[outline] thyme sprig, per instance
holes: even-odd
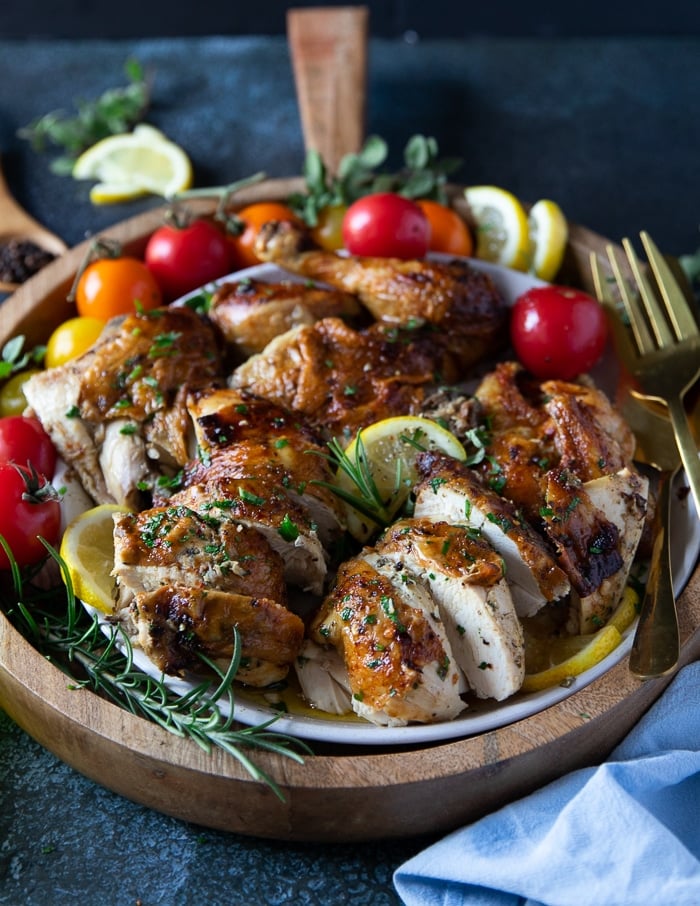
[[[134,714],[146,718],[176,736],[192,740],[208,753],[218,747],[238,760],[254,779],[266,783],[283,802],[283,793],[273,778],[255,763],[249,752],[255,749],[266,750],[302,763],[304,755],[312,752],[302,741],[271,729],[278,716],[255,726],[242,726],[236,723],[233,683],[240,663],[242,642],[234,629],[234,653],[226,672],[200,653],[201,660],[211,672],[213,679],[205,678],[181,696],[169,688],[162,675],[158,680],[134,666],[132,645],[123,628],[116,623],[106,635],[97,617],[88,615],[76,599],[65,563],[50,545],[45,544],[50,555],[59,565],[66,585],[63,603],[58,588],[44,591],[32,585],[20,571],[4,539],[0,536],[0,543],[10,559],[11,591],[4,595],[0,606],[15,627],[46,657],[70,678],[72,688],[87,688]]]

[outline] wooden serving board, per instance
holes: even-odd
[[[254,753],[255,760],[280,785],[286,801],[280,802],[265,784],[254,781],[235,759],[217,750],[207,755],[199,747],[121,709],[86,690],[69,690],[65,675],[46,661],[0,614],[0,705],[24,730],[63,761],[103,786],[153,809],[207,827],[280,840],[357,841],[445,832],[471,821],[572,770],[601,761],[663,692],[671,677],[641,683],[628,672],[626,660],[561,703],[515,724],[465,739],[438,744],[387,749],[318,745],[302,766],[275,754]],[[31,344],[45,340],[51,330],[74,312],[65,297],[87,248],[87,241],[38,273],[0,307],[0,343],[22,332]],[[573,225],[561,280],[590,289],[589,253],[594,252],[606,267],[605,240],[585,229]],[[700,657],[700,571],[696,571],[679,601],[683,665]],[[126,253],[142,253],[148,235],[162,222],[160,209],[120,223],[103,234],[121,242]],[[299,179],[271,180],[242,191],[236,200],[241,206],[258,200],[281,200],[302,186]],[[213,212],[213,203],[196,202],[198,213]],[[462,191],[452,186],[456,205]]]

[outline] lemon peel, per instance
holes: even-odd
[[[166,198],[191,187],[193,176],[191,161],[184,150],[165,136],[161,131],[147,124],[140,124],[131,132],[108,136],[89,148],[79,156],[74,165],[72,175],[77,180],[89,179],[98,180],[89,193],[94,204],[108,204],[132,199],[147,194],[161,195]]]
[[[115,583],[111,573],[114,566],[113,514],[127,512],[127,508],[113,504],[104,504],[85,511],[71,521],[64,532],[59,553],[66,566],[76,597],[85,603],[105,613],[113,613]]]
[[[476,257],[506,267],[524,272],[529,269],[531,256],[528,218],[523,206],[517,198],[507,190],[491,185],[469,186],[463,191],[476,225]]]
[[[549,282],[553,280],[562,264],[568,240],[568,223],[561,209],[553,200],[541,199],[534,204],[528,214],[528,223],[531,251],[531,270],[538,277]]]
[[[345,451],[345,458],[357,469],[365,464],[381,499],[385,513],[390,518],[394,516],[406,500],[417,479],[416,458],[423,450],[437,450],[464,462],[467,452],[458,439],[434,420],[418,416],[396,416],[381,420],[361,429]],[[348,531],[358,540],[365,541],[381,526],[346,502],[345,504]],[[360,496],[357,485],[346,471],[339,467],[335,477],[335,485],[348,495]]]
[[[566,643],[574,649],[579,645],[583,646],[562,661],[540,671],[526,674],[521,689],[524,693],[540,691],[562,683],[585,672],[597,664],[618,647],[622,639],[621,633],[615,626],[608,624],[591,636],[576,636],[562,641],[559,652],[564,652]]]

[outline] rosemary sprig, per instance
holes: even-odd
[[[350,458],[336,437],[332,438],[328,443],[329,453],[318,451],[308,451],[326,458],[335,470],[340,469],[346,474],[357,489],[357,493],[350,492],[334,483],[314,480],[313,483],[329,490],[360,513],[370,519],[382,528],[391,524],[393,514],[388,508],[377,486],[372,473],[371,463],[362,439],[362,430],[357,437],[355,448],[355,458]],[[396,461],[395,492],[399,489],[401,483],[402,467],[400,460]]]
[[[266,783],[283,802],[285,797],[275,780],[254,762],[249,753],[253,749],[267,750],[303,763],[303,754],[311,754],[309,747],[299,739],[271,730],[277,716],[257,726],[243,727],[235,723],[235,706],[233,684],[240,661],[241,647],[239,635],[234,630],[234,654],[225,673],[209,659],[199,654],[215,679],[205,678],[184,695],[178,695],[165,684],[164,677],[157,679],[138,669],[133,662],[133,648],[123,628],[115,623],[109,636],[105,634],[97,618],[89,616],[76,599],[65,564],[50,544],[45,546],[62,571],[66,588],[63,603],[59,590],[42,591],[29,584],[14,560],[4,539],[0,536],[0,543],[10,558],[12,589],[0,602],[3,611],[17,629],[45,656],[69,677],[74,688],[86,687],[135,714],[150,720],[174,735],[192,740],[209,753],[216,746],[237,759],[255,780]]]

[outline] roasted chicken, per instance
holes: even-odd
[[[437,608],[426,587],[414,575],[396,568],[392,561],[371,550],[342,564],[333,589],[324,602],[311,627],[310,636],[319,646],[333,646],[339,651],[347,671],[353,710],[373,723],[396,726],[413,721],[428,722],[452,719],[464,709],[461,676]]]
[[[191,452],[191,427],[185,404],[187,389],[211,386],[222,380],[221,349],[213,325],[189,309],[172,307],[111,320],[94,346],[81,357],[62,366],[39,372],[26,383],[25,394],[31,411],[41,420],[63,459],[75,469],[85,489],[96,503],[115,503],[138,508],[147,500],[142,488],[154,485],[162,475],[172,474],[188,460]]]
[[[312,324],[325,317],[354,318],[360,316],[361,308],[356,297],[346,292],[310,285],[308,281],[300,282],[285,281],[272,282],[248,277],[220,285],[214,294],[209,311],[209,317],[218,327],[241,361],[263,350],[275,337],[295,327]]]
[[[202,667],[199,652],[224,663],[232,658],[235,628],[240,633],[243,658],[238,677],[249,685],[266,685],[284,678],[303,641],[304,629],[300,618],[288,610],[282,558],[272,550],[259,532],[234,521],[228,516],[201,515],[184,506],[174,505],[115,515],[115,574],[119,598],[117,609],[128,626],[133,626],[139,646],[164,673],[174,674]]]
[[[289,222],[270,222],[262,227],[256,245],[256,253],[261,260],[272,262],[291,272],[323,282],[338,289],[355,294],[376,320],[385,326],[425,329],[430,333],[433,346],[444,351],[443,368],[445,380],[454,380],[464,376],[468,367],[501,347],[506,337],[507,310],[504,300],[488,275],[471,267],[462,259],[445,262],[426,259],[410,260],[345,256],[319,250],[304,251],[306,240],[303,230]]]
[[[355,330],[337,318],[325,318],[310,326],[296,328],[276,338],[264,350],[235,369],[228,382],[232,385],[264,397],[296,413],[326,438],[334,436],[349,442],[359,428],[388,416],[419,412],[426,391],[435,381],[435,361],[430,350],[422,344],[410,341],[405,344],[396,338],[391,339],[380,333]]]

